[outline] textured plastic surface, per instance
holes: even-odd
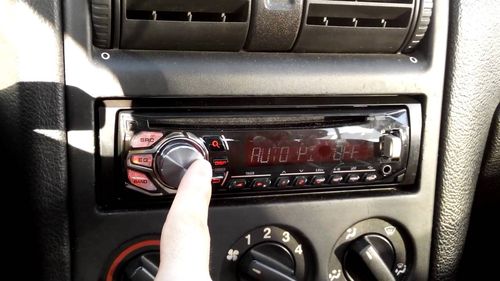
[[[3,209],[2,213],[4,252],[6,258],[2,265],[6,270],[1,279],[34,279],[44,281],[64,281],[71,280],[70,237],[68,192],[67,185],[67,158],[65,126],[65,102],[63,58],[62,3],[57,0],[28,0],[24,1],[0,1],[0,127],[2,134],[0,145],[3,149],[2,178],[1,182]],[[19,277],[7,277],[11,273]]]
[[[211,1],[188,0],[184,1],[156,1],[124,0],[122,8],[121,38],[120,47],[127,49],[156,49],[179,50],[204,50],[237,51],[243,47],[248,31],[250,8],[250,0],[229,1],[225,0]]]
[[[500,7],[497,1],[483,1],[482,5],[464,0],[451,1],[450,32],[445,90],[442,139],[440,158],[440,167],[437,191],[434,236],[433,266],[432,277],[438,280],[455,280],[467,232],[470,213],[484,149],[487,141],[491,120],[500,101],[500,58],[499,54],[500,46],[499,36],[500,32]],[[475,19],[479,18],[488,19],[487,26]]]
[[[300,35],[295,46],[294,50],[300,52],[337,52],[370,53],[374,52],[395,53],[400,49],[408,34],[414,7],[413,4],[407,3],[358,2],[346,1],[308,0],[306,4],[305,19],[302,24]]]
[[[292,48],[298,33],[300,26],[302,15],[303,0],[252,0],[252,15],[249,32],[245,49],[251,51],[287,51]]]
[[[176,97],[196,97],[203,101],[212,97],[245,97],[263,105],[270,103],[277,97],[289,98],[299,96],[312,100],[316,97],[374,97],[409,96],[422,98],[424,122],[422,151],[419,175],[423,175],[414,193],[405,194],[380,191],[376,196],[365,197],[361,194],[292,198],[269,201],[258,198],[230,203],[213,204],[209,212],[209,226],[211,230],[211,269],[213,280],[220,280],[220,268],[233,242],[253,228],[268,224],[278,224],[294,231],[310,246],[311,280],[328,280],[328,260],[335,242],[349,226],[369,217],[382,217],[396,222],[408,232],[415,250],[410,279],[425,281],[428,277],[432,223],[438,152],[442,89],[447,36],[448,8],[447,1],[441,1],[435,10],[436,19],[426,42],[429,53],[416,52],[413,59],[405,55],[353,55],[192,52],[169,52],[109,50],[109,60],[102,59],[101,51],[89,47],[89,17],[83,13],[88,7],[85,0],[72,0],[65,3],[65,31],[66,79],[68,91],[68,131],[73,228],[73,264],[74,281],[93,281],[98,280],[111,253],[124,242],[145,234],[160,233],[166,210],[110,212],[96,211],[95,174],[95,130],[102,125],[94,123],[96,99],[111,97],[133,99],[132,105],[143,98]]]

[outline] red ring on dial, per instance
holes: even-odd
[[[117,268],[126,257],[132,253],[142,248],[152,246],[160,246],[160,240],[144,240],[131,245],[124,249],[113,261],[106,275],[105,281],[113,281],[113,278]]]

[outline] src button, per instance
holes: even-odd
[[[134,148],[143,148],[151,146],[155,144],[163,135],[163,133],[159,132],[150,132],[145,131],[135,134],[131,140],[130,145]]]

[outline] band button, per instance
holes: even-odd
[[[128,169],[127,172],[129,182],[133,185],[144,190],[149,191],[157,191],[157,189],[153,183],[150,180],[146,174],[130,169]]]

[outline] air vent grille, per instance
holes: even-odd
[[[250,14],[250,0],[170,0],[166,1],[148,0],[123,0],[125,4],[122,13],[122,26],[120,47],[131,49],[157,49],[180,50],[203,50],[236,51],[241,49],[244,45],[248,30]]]
[[[408,34],[415,7],[414,0],[373,0],[369,1],[327,0],[309,0],[307,4],[306,20],[303,26],[301,35],[296,45],[296,50],[306,52],[395,52],[399,50]]]
[[[246,22],[248,19],[248,9],[247,4],[234,11],[226,12],[203,12],[181,11],[160,11],[152,10],[154,11],[136,10],[127,10],[126,15],[127,19],[138,20],[163,21],[197,22]]]

